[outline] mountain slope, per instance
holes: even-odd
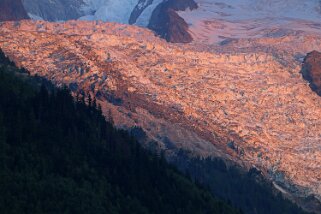
[[[192,213],[234,214],[241,213],[213,197],[210,193],[204,190],[180,174],[163,160],[143,150],[133,137],[123,131],[116,130],[111,124],[106,122],[95,102],[90,97],[86,98],[87,106],[83,97],[76,103],[66,89],[57,89],[44,80],[41,89],[35,84],[43,82],[14,72],[22,72],[4,58],[3,52],[0,52],[0,189],[0,207],[2,213],[96,213],[135,213],[139,214],[148,213],[162,214],[167,213],[179,214]],[[49,87],[49,92],[45,85]]]
[[[8,56],[20,66],[27,68],[33,74],[48,78],[58,85],[69,85],[74,93],[81,92],[89,93],[99,101],[105,114],[113,113],[116,126],[128,129],[137,126],[142,128],[146,135],[145,144],[157,150],[164,150],[167,156],[171,156],[181,150],[185,150],[196,156],[207,157],[220,157],[233,162],[247,169],[254,166],[261,171],[265,178],[270,179],[288,197],[299,202],[314,196],[320,199],[320,132],[321,128],[320,117],[320,97],[311,91],[301,74],[301,55],[312,49],[321,49],[318,36],[303,33],[282,38],[232,40],[216,46],[202,46],[170,44],[154,36],[151,32],[141,28],[113,23],[86,22],[72,21],[66,23],[24,22],[17,23],[3,23],[0,46]]]
[[[31,18],[36,19],[41,19],[51,21],[59,21],[66,20],[77,19],[83,15],[85,15],[84,14],[81,9],[81,5],[84,3],[83,0],[50,0],[48,3],[48,0],[24,0],[23,3],[25,9],[28,13]]]
[[[22,0],[0,0],[0,21],[11,21],[16,20],[29,19],[29,17],[26,12],[21,1]]]

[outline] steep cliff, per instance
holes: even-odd
[[[174,0],[170,1],[165,1],[157,6],[157,8],[153,11],[148,27],[154,31],[163,38],[170,42],[177,43],[190,43],[193,39],[191,35],[188,31],[188,25],[184,19],[178,15],[177,11],[182,11],[187,9],[192,10],[197,8],[197,4],[192,0],[185,1],[179,0]]]
[[[321,95],[321,53],[316,51],[313,51],[306,56],[304,60],[302,72],[303,77],[307,80],[310,84],[311,89],[316,92],[320,97]]]

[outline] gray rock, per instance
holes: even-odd
[[[77,19],[82,16],[84,15],[84,14],[81,9],[83,4],[84,4],[83,0],[50,0],[52,1],[44,0],[24,0],[23,3],[25,9],[29,15],[31,14],[35,16],[37,16],[45,20],[52,21],[60,21],[64,20]]]

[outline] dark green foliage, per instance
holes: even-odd
[[[94,100],[86,96],[86,101],[91,102],[90,106],[86,105],[84,101],[75,102],[67,89],[56,89],[48,91],[44,85],[40,87],[30,83],[29,77],[17,77],[13,72],[15,68],[2,59],[0,63],[0,212],[5,214],[10,213],[90,213],[97,214],[102,213],[147,214],[154,213],[164,214],[175,213],[190,214],[240,213],[212,196],[210,193],[196,185],[188,179],[184,177],[162,159],[152,155],[143,149],[127,132],[116,130],[111,124],[106,122]]]
[[[205,159],[193,158],[190,159],[184,151],[179,151],[177,157],[171,161],[195,180],[208,187],[214,195],[220,197],[220,198],[230,202],[233,206],[241,208],[245,213],[252,214],[300,214],[305,212],[293,203],[286,199],[279,193],[273,191],[272,184],[265,180],[258,170],[252,169],[248,172],[241,171],[240,169],[232,165],[228,167],[222,160],[209,158]],[[189,159],[187,164],[186,159]]]

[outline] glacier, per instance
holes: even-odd
[[[80,17],[81,20],[98,20],[128,24],[129,17],[131,12],[138,3],[139,0],[119,0],[115,1],[111,0],[85,0],[84,4],[82,7],[83,12],[90,15],[88,15]]]
[[[289,34],[298,31],[305,31],[321,33],[321,25],[319,25],[321,18],[321,4],[320,0],[223,0],[195,0],[200,7],[194,11],[187,10],[178,12],[181,17],[190,25],[189,31],[193,37],[194,41],[204,43],[215,43],[234,38],[249,38],[272,37]],[[86,15],[79,18],[82,20],[98,20],[123,23],[128,24],[131,13],[136,6],[147,4],[147,0],[120,0],[116,1],[108,0],[85,0],[82,10]],[[134,24],[143,27],[147,27],[154,9],[164,0],[153,0],[152,4],[146,7],[139,16]]]
[[[243,38],[258,38],[262,37],[283,35],[300,31],[304,31],[321,33],[321,0],[214,0],[195,0],[199,7],[195,10],[178,11],[178,13],[189,25],[189,31],[195,41],[203,43],[215,43],[223,41],[226,39]],[[151,16],[156,7],[165,0],[119,0],[115,1],[111,0],[51,0],[49,5],[46,0],[25,0],[24,5],[31,18],[37,20],[45,20],[54,21],[74,19],[87,20],[98,20],[128,24],[132,13],[136,10],[140,9],[138,16],[131,23],[139,26],[146,27],[148,26]]]
[[[82,12],[87,15],[83,16],[78,19],[83,20],[99,20],[127,24],[129,23],[130,15],[136,6],[142,9],[144,5],[147,5],[147,0],[143,1],[135,0],[120,0],[116,1],[108,0],[84,0],[84,4],[81,8]],[[136,21],[135,25],[143,27],[147,27],[152,14],[156,7],[165,0],[153,0],[152,3],[145,8]]]
[[[152,4],[147,7],[138,18],[136,22],[136,25],[144,27],[147,27],[148,25],[153,12],[157,6],[163,2],[163,0],[154,0]]]
[[[190,31],[195,41],[206,43],[216,43],[228,39],[273,37],[301,31],[310,32],[321,33],[321,27],[320,23],[321,17],[321,4],[320,0],[227,0],[223,1],[209,0],[196,0],[199,6],[198,9],[191,11],[180,11],[179,14],[190,26]]]

